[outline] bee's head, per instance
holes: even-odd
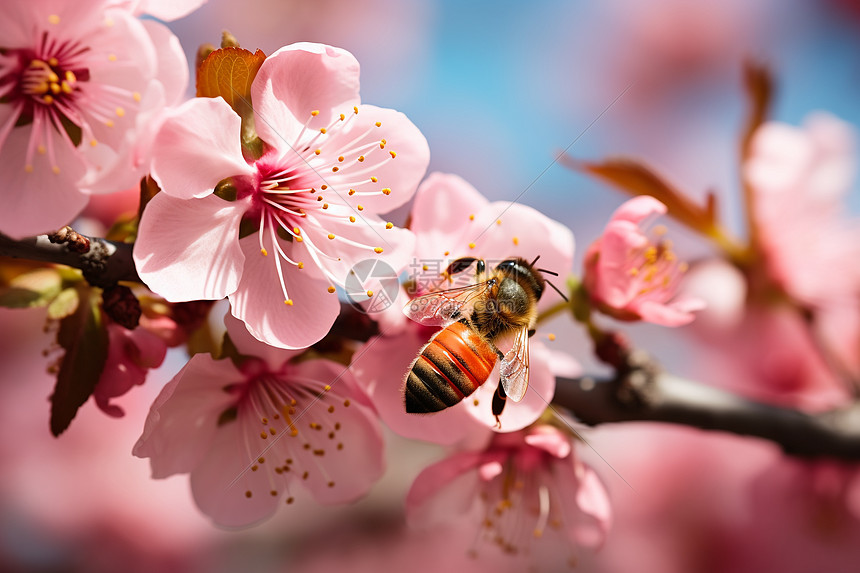
[[[534,267],[532,263],[522,258],[517,257],[504,260],[496,266],[496,271],[505,275],[516,279],[523,287],[531,290],[535,298],[539,300],[545,288],[546,281]]]

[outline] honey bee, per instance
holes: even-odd
[[[534,266],[539,257],[530,263],[523,258],[510,258],[501,262],[488,274],[484,260],[469,257],[454,260],[442,275],[450,277],[475,265],[476,284],[434,292],[415,298],[403,310],[410,319],[425,325],[442,327],[421,350],[411,365],[404,384],[404,400],[407,413],[429,413],[441,411],[460,402],[488,380],[497,360],[500,360],[500,379],[492,403],[492,412],[498,422],[508,397],[515,402],[522,401],[527,389],[529,378],[529,343],[537,318],[537,305],[547,283],[560,293],[556,287],[546,281],[540,273],[557,274]],[[504,354],[495,345],[502,340],[512,338],[511,348]]]

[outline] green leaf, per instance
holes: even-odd
[[[49,318],[58,320],[66,317],[74,313],[77,309],[80,301],[78,291],[74,288],[66,288],[60,292],[56,298],[50,304],[47,310]]]
[[[60,293],[62,281],[60,276],[56,270],[46,268],[42,268],[23,273],[10,280],[8,285],[0,288],[0,306],[8,308],[17,308],[40,307],[48,305],[50,301]]]
[[[56,342],[66,351],[61,361],[55,389],[50,399],[51,405],[50,427],[53,435],[58,436],[67,429],[79,409],[91,396],[104,368],[108,352],[108,335],[98,304],[100,299],[99,290],[82,287],[79,295],[81,300],[74,313],[61,320]]]

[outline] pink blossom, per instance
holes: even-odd
[[[806,303],[818,306],[856,298],[860,275],[860,237],[856,225],[843,214],[843,202],[852,185],[856,171],[856,136],[851,126],[828,114],[820,113],[808,118],[803,128],[775,122],[765,124],[757,130],[752,139],[750,156],[744,165],[744,177],[753,190],[755,221],[769,276],[792,296]]]
[[[150,288],[171,301],[230,298],[232,311],[258,339],[283,348],[299,348],[314,343],[325,335],[340,310],[334,286],[343,285],[350,268],[358,261],[385,253],[385,261],[397,270],[405,268],[413,243],[412,235],[377,216],[409,201],[430,160],[426,140],[412,123],[400,113],[359,103],[358,62],[345,50],[317,44],[293,44],[266,58],[253,83],[251,93],[257,133],[264,143],[264,154],[257,160],[245,161],[240,144],[240,117],[221,99],[195,99],[178,108],[166,121],[156,140],[152,174],[163,190],[149,203],[142,219],[134,256],[139,273]],[[225,179],[237,190],[236,200],[225,200],[212,192]]]
[[[298,353],[270,347],[252,338],[238,321],[228,316],[227,329],[236,347],[245,357],[239,368],[228,359],[215,360],[209,355],[197,354],[164,388],[153,405],[142,435],[132,452],[137,456],[150,458],[153,478],[162,478],[178,473],[190,473],[192,493],[199,508],[219,525],[227,527],[248,526],[271,516],[280,503],[292,504],[298,484],[321,503],[346,503],[363,495],[383,473],[383,447],[380,428],[348,369],[328,360],[314,359],[292,362]]]
[[[627,201],[614,212],[601,237],[590,246],[586,254],[584,284],[592,300],[602,312],[621,320],[642,320],[665,326],[679,326],[691,322],[694,317],[691,312],[702,307],[701,301],[694,299],[673,300],[687,266],[679,262],[671,248],[671,242],[663,238],[664,228],[654,228],[653,237],[647,236],[641,227],[642,222],[666,212],[666,206],[651,196],[639,196]]]
[[[120,417],[124,415],[123,409],[116,405],[109,403],[111,399],[126,394],[134,385],[143,385],[150,369],[159,367],[165,358],[167,346],[157,335],[150,332],[142,326],[130,330],[111,322],[108,326],[109,345],[107,361],[92,396],[99,408],[112,417]]]
[[[45,0],[13,0],[4,4],[4,17],[0,23],[0,177],[4,182],[4,208],[0,214],[0,232],[16,237],[50,231],[69,222],[86,205],[88,193],[114,191],[131,186],[147,167],[146,128],[166,104],[176,101],[184,91],[187,80],[187,65],[179,43],[166,27],[155,22],[140,22],[126,10],[108,7],[102,0],[62,3]]]
[[[454,175],[434,173],[419,187],[411,215],[411,228],[416,236],[416,255],[412,265],[411,279],[416,291],[412,295],[449,287],[448,282],[440,282],[440,275],[451,261],[464,256],[483,257],[489,268],[510,257],[518,256],[530,261],[540,255],[540,267],[557,272],[563,277],[572,266],[574,243],[571,231],[559,223],[526,206],[508,202],[489,202],[464,180]],[[555,364],[571,365],[569,359],[562,360],[534,336],[530,343],[530,368],[529,389],[520,403],[508,401],[498,422],[492,414],[491,404],[499,379],[498,367],[475,393],[452,407],[431,415],[406,414],[402,387],[410,366],[422,347],[437,330],[410,323],[404,327],[399,324],[386,325],[379,337],[373,338],[355,353],[352,366],[358,379],[370,396],[381,418],[396,432],[405,436],[449,445],[465,440],[486,438],[485,429],[491,428],[507,432],[522,429],[535,421],[546,409],[553,396],[555,387]],[[537,307],[545,308],[562,300],[547,288]],[[474,283],[475,276],[458,276],[456,285]]]
[[[414,482],[407,499],[408,516],[411,522],[429,526],[464,520],[471,522],[476,533],[475,551],[479,554],[499,551],[523,562],[523,567],[577,562],[580,546],[597,547],[603,543],[611,523],[611,508],[606,490],[597,475],[574,454],[571,437],[552,427],[540,426],[521,432],[496,435],[492,443],[483,451],[457,453],[425,469]]]

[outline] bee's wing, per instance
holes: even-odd
[[[448,326],[460,318],[470,306],[484,294],[494,284],[495,280],[491,279],[477,284],[430,293],[413,299],[404,307],[403,312],[411,319],[421,324],[429,326]]]
[[[529,377],[529,341],[528,328],[523,328],[517,333],[512,348],[503,356],[500,366],[501,383],[506,395],[516,403],[522,400],[528,387]]]

